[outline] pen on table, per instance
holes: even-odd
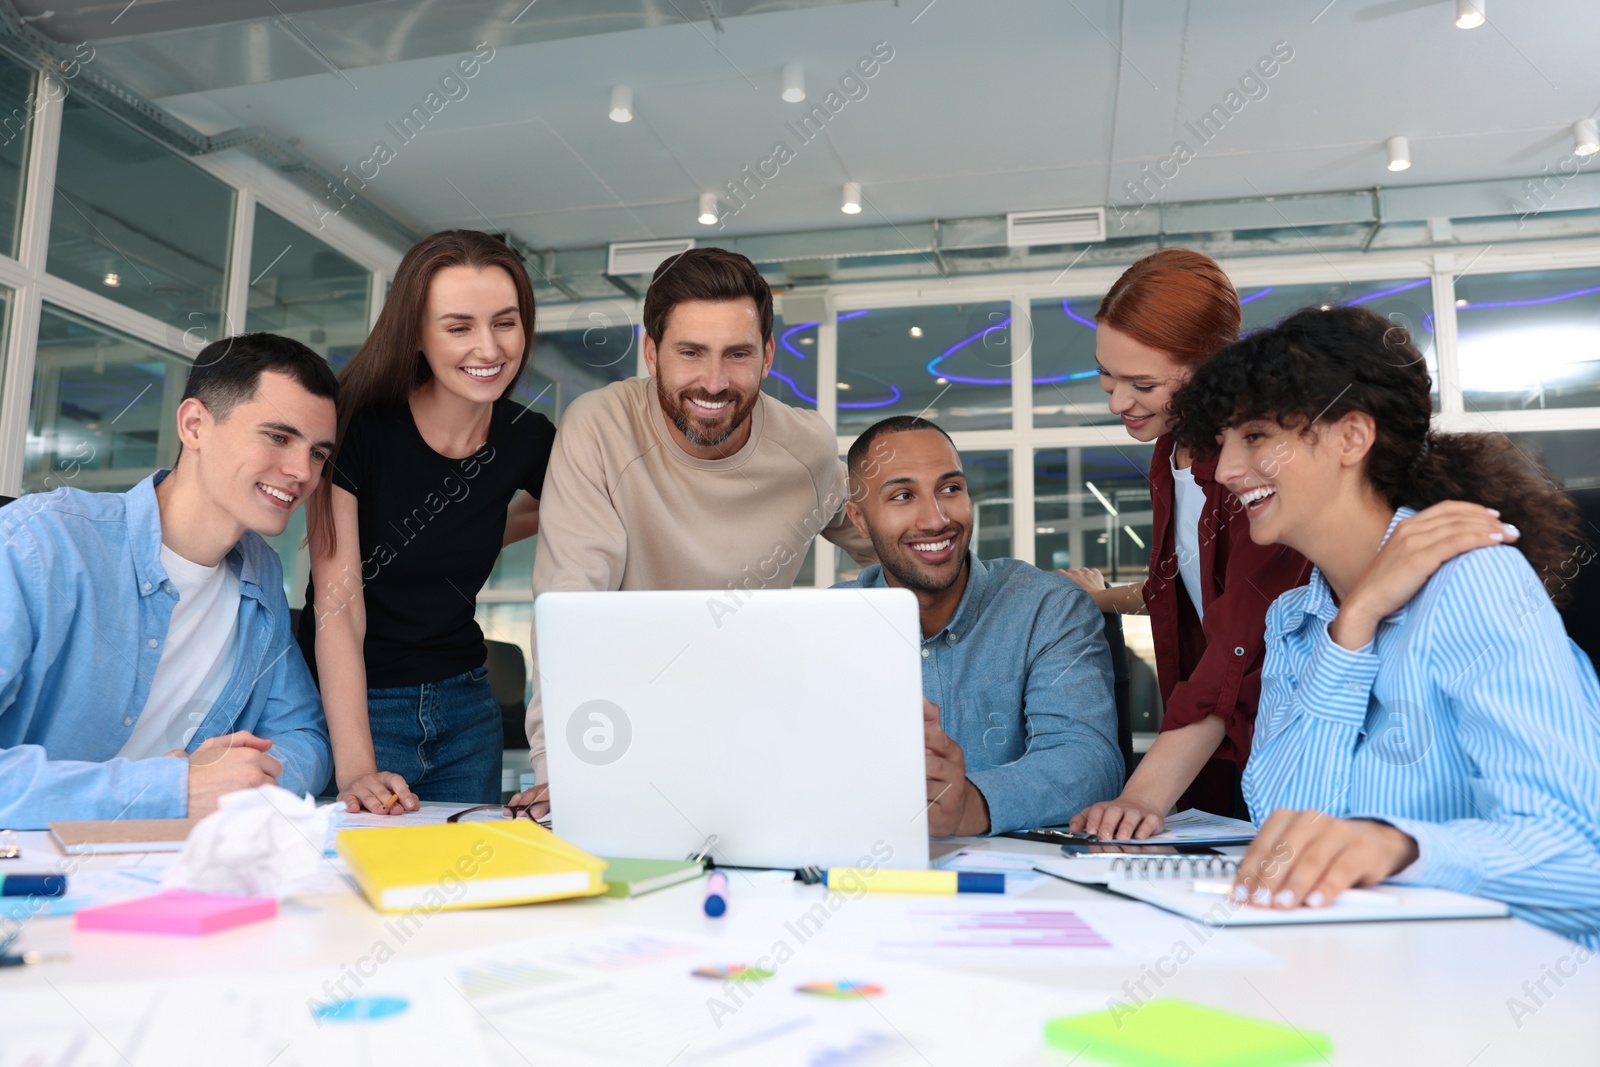
[[[0,896],[38,896],[59,897],[65,895],[67,882],[66,876],[59,874],[9,874],[0,876]]]
[[[392,792],[390,797],[383,802],[386,809],[398,801],[398,792]]]
[[[0,968],[55,962],[63,962],[70,957],[64,953],[46,953],[34,950],[30,950],[18,954],[0,956]]]
[[[831,889],[842,889],[848,892],[860,891],[940,894],[963,893],[1005,893],[1005,875],[1000,873],[944,870],[904,870],[849,868],[829,868],[824,875],[825,884]]]
[[[1396,905],[1401,902],[1398,897],[1391,894],[1356,888],[1345,889],[1333,902],[1343,901],[1354,904],[1369,904]],[[1192,884],[1192,892],[1203,895],[1232,897],[1236,883],[1223,879],[1196,879]]]
[[[727,909],[728,884],[726,875],[714,870],[708,877],[706,885],[706,895],[704,901],[704,910],[706,915],[713,918],[722,916]]]

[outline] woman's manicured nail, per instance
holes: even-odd
[[[1295,902],[1295,895],[1293,891],[1286,889],[1279,891],[1274,898],[1274,902],[1277,907],[1288,908],[1293,906]]]
[[[1325,899],[1323,894],[1318,890],[1313,890],[1307,897],[1305,902],[1308,907],[1317,908],[1323,906]]]
[[[1520,532],[1515,525],[1508,523],[1501,523],[1506,535],[1511,538],[1520,538]]]
[[[1242,884],[1237,884],[1234,888],[1232,894],[1232,899],[1237,902],[1244,903],[1249,899],[1249,893],[1246,887]]]
[[[1272,897],[1271,891],[1266,887],[1262,886],[1254,893],[1253,903],[1262,906],[1267,906],[1270,904]]]

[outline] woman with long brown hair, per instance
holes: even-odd
[[[1235,496],[1215,481],[1215,462],[1197,458],[1173,439],[1169,404],[1175,391],[1214,353],[1239,337],[1241,314],[1237,291],[1212,259],[1192,250],[1172,247],[1139,259],[1112,286],[1097,311],[1096,359],[1109,405],[1134,440],[1155,442],[1149,473],[1153,526],[1149,575],[1144,582],[1108,588],[1099,572],[1085,567],[1064,572],[1086,588],[1104,611],[1150,615],[1163,708],[1160,734],[1116,799],[1092,805],[1073,818],[1071,825],[1106,838],[1145,837],[1160,830],[1173,803],[1226,815],[1243,815],[1238,782],[1249,753],[1260,682],[1266,609],[1277,595],[1308,580],[1310,565],[1290,547],[1253,544]]]
[[[500,800],[502,726],[487,680],[484,638],[474,619],[475,599],[503,546],[536,533],[538,502],[555,432],[549,420],[509,399],[530,359],[535,297],[521,260],[503,241],[476,231],[453,229],[424,238],[404,255],[377,325],[340,377],[337,451],[309,507],[312,577],[300,626],[300,643],[319,681],[333,748],[337,792],[349,809],[395,814],[418,807],[418,799],[491,804]]]

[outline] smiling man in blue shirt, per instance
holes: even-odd
[[[959,453],[943,430],[927,419],[899,415],[873,425],[852,444],[848,459],[852,495],[846,511],[861,533],[871,539],[881,564],[865,568],[858,580],[839,583],[835,588],[904,587],[917,595],[921,619],[929,823],[932,836],[988,834],[1063,823],[1083,807],[1119,794],[1124,771],[1117,743],[1110,654],[1099,609],[1075,582],[1014,559],[980,561],[969,547],[974,516]]]
[[[55,820],[190,817],[208,814],[224,793],[274,782],[296,792],[318,791],[328,779],[332,758],[320,701],[290,633],[279,558],[262,537],[279,534],[320,477],[335,433],[335,377],[321,358],[297,341],[261,333],[220,340],[199,353],[177,413],[180,461],[121,494],[92,494],[69,488],[23,497],[0,513],[0,732],[0,825],[35,829]]]

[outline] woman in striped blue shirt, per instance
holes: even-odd
[[[1551,598],[1563,599],[1580,556],[1572,502],[1542,470],[1502,435],[1444,435],[1430,432],[1430,376],[1404,330],[1363,308],[1308,309],[1228,347],[1202,366],[1172,403],[1186,444],[1219,454],[1217,476],[1245,505],[1253,541],[1289,545],[1316,564],[1309,584],[1279,596],[1267,613],[1262,695],[1243,791],[1261,832],[1242,862],[1235,897],[1272,907],[1322,906],[1350,886],[1384,881],[1440,887],[1504,901],[1521,917],[1600,950],[1600,687],[1593,667],[1567,636]]]

